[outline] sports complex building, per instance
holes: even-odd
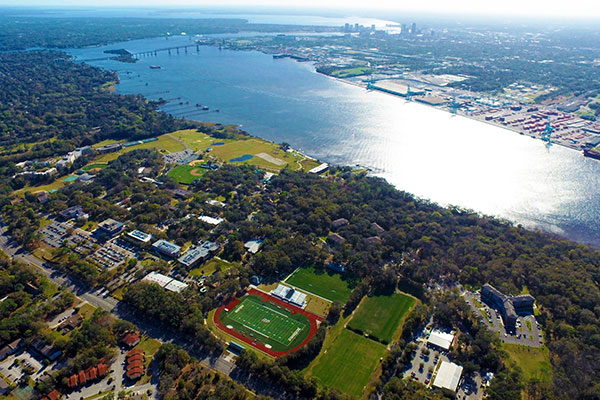
[[[301,308],[306,308],[306,294],[299,291],[294,288],[290,287],[280,284],[276,288],[271,291],[271,295],[276,297],[289,303]]]

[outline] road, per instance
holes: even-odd
[[[101,295],[91,291],[82,283],[53,269],[44,261],[25,250],[13,241],[7,231],[6,225],[0,221],[0,248],[9,256],[16,260],[35,267],[51,281],[73,292],[76,296],[92,305],[103,309],[112,313],[119,318],[132,322],[144,333],[164,343],[176,343],[182,346],[192,355],[197,357],[205,366],[225,374],[229,376],[234,368],[234,364],[221,358],[215,360],[208,358],[203,354],[198,354],[185,339],[170,330],[149,323],[139,317],[136,312],[130,309],[123,303],[114,298],[107,295]]]
[[[296,397],[292,394],[287,393],[284,388],[276,384],[266,383],[262,378],[250,375],[239,369],[235,368],[235,364],[228,358],[223,355],[219,357],[213,357],[199,350],[188,338],[174,331],[169,327],[164,327],[141,318],[138,312],[129,308],[126,304],[106,295],[101,295],[91,291],[81,282],[77,280],[51,268],[49,264],[30,253],[15,243],[7,232],[6,225],[0,220],[0,249],[14,259],[35,267],[51,281],[73,292],[76,296],[92,305],[110,312],[118,318],[129,321],[136,325],[140,332],[163,343],[174,343],[179,345],[200,362],[203,366],[226,375],[239,382],[254,393],[269,396],[275,399],[291,399]],[[132,386],[132,390],[140,390],[140,387]]]

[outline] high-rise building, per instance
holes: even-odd
[[[417,23],[413,22],[411,28],[411,34],[414,34],[412,35],[416,34],[416,24]]]

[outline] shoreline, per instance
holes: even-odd
[[[558,145],[563,147],[580,153],[582,157],[585,157],[583,153],[583,149],[578,145],[561,142],[552,139],[548,142],[544,141],[538,136],[504,125],[496,123],[492,121],[488,121],[484,118],[472,116],[459,112],[452,114],[446,107],[433,105],[423,102],[415,100],[405,100],[408,102],[412,102],[427,107],[446,112],[448,114],[463,117],[475,121],[506,130],[507,131],[516,133],[522,136],[526,136],[539,141],[543,143],[547,146]],[[340,82],[362,88],[368,91],[366,85],[343,78],[339,78],[319,72],[315,68],[315,73],[322,75]],[[377,89],[373,89],[371,90],[397,98],[405,98],[404,96]]]

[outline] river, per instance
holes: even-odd
[[[369,91],[316,73],[312,64],[279,59],[257,52],[221,50],[215,47],[201,46],[179,54],[162,52],[131,65],[110,60],[89,62],[95,66],[117,71],[122,79],[116,91],[125,94],[138,93],[153,99],[161,97],[173,100],[163,108],[166,112],[192,119],[240,125],[251,134],[276,142],[287,142],[300,151],[330,163],[365,166],[400,189],[444,205],[453,205],[504,218],[527,227],[541,229],[600,248],[600,162],[582,157],[582,153],[557,146],[547,147],[544,143],[510,131],[382,93]],[[192,43],[187,36],[132,41],[96,48],[69,50],[79,61],[106,56],[103,50],[124,48],[133,53]],[[199,112],[194,106],[197,102],[219,112]],[[150,69],[149,65],[160,65],[161,69]],[[179,106],[180,101],[190,105]]]

